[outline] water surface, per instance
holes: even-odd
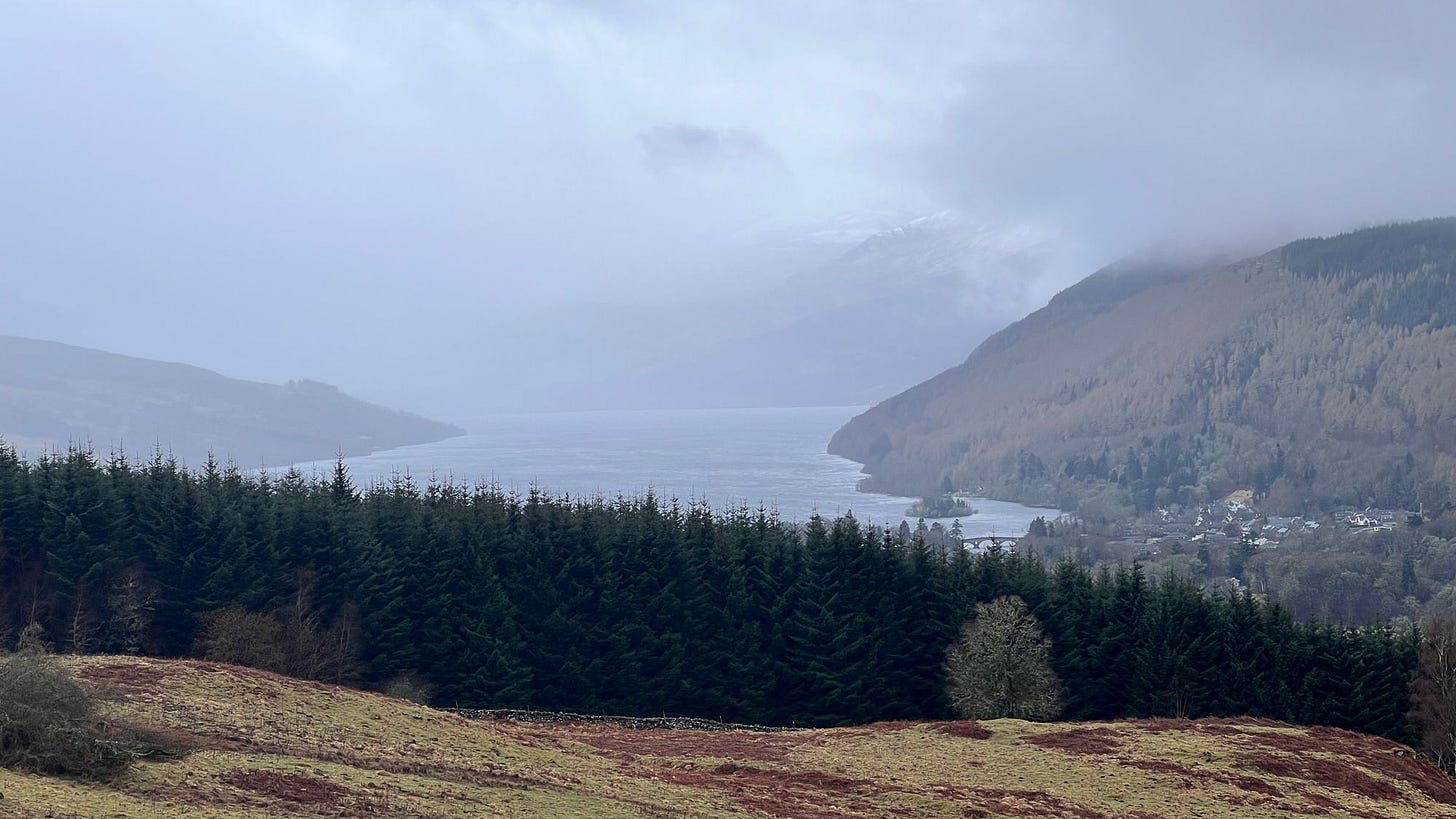
[[[433,479],[473,484],[491,483],[524,493],[536,485],[554,494],[578,497],[638,496],[650,490],[662,499],[703,500],[719,511],[743,505],[776,510],[784,519],[802,521],[816,512],[830,517],[852,512],[861,521],[897,526],[914,499],[858,492],[859,464],[824,452],[828,440],[860,407],[822,408],[578,412],[498,415],[455,420],[470,431],[469,435],[430,444],[395,449],[345,460],[352,475],[361,487],[406,473],[420,483]],[[978,514],[960,520],[967,535],[1021,535],[1035,516],[1055,517],[1058,511],[983,499],[971,501]],[[301,464],[305,471],[327,472],[332,463]]]

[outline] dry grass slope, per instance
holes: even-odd
[[[1021,722],[894,724],[776,734],[625,729],[603,724],[536,725],[472,721],[385,697],[212,663],[100,657],[72,660],[82,679],[111,692],[119,716],[162,732],[193,751],[179,758],[139,763],[114,783],[94,784],[0,772],[0,815],[25,817],[510,816],[583,817],[1052,817],[1059,819],[1142,819],[1192,817],[1328,817],[1456,819],[1456,784],[1391,742],[1329,729],[1305,729],[1251,721],[1140,721],[1104,724],[1044,725]]]

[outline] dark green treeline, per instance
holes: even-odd
[[[309,619],[357,633],[359,683],[374,684],[410,671],[435,684],[437,704],[555,709],[622,714],[679,714],[757,723],[823,725],[948,716],[941,669],[945,650],[978,602],[1009,594],[1022,596],[1043,624],[1066,695],[1066,717],[1253,715],[1294,722],[1328,724],[1406,740],[1406,693],[1418,642],[1414,632],[1295,623],[1284,610],[1239,596],[1212,597],[1177,577],[1150,582],[1137,567],[1099,573],[1008,554],[940,556],[921,543],[859,526],[851,517],[796,526],[748,509],[722,515],[648,498],[578,501],[398,480],[360,493],[340,467],[331,478],[255,477],[211,464],[193,474],[160,457],[147,464],[103,463],[82,450],[29,462],[0,447],[0,634],[9,648],[26,630],[60,650],[186,655],[192,651],[203,613],[239,606],[258,612],[303,606]],[[302,577],[317,578],[301,599]]]

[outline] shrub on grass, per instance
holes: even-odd
[[[410,701],[417,704],[428,705],[434,697],[436,692],[436,687],[421,675],[412,671],[406,671],[395,675],[384,682],[379,690],[387,696]]]
[[[124,743],[104,739],[101,735],[102,725],[96,716],[96,702],[69,671],[45,655],[35,652],[24,652],[0,658],[0,766],[34,773],[99,778],[113,774],[125,768],[134,756]]]

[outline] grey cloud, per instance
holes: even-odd
[[[1456,158],[1451,137],[1456,122],[1456,53],[1444,43],[1456,26],[1456,6],[1443,3],[1364,4],[1311,2],[1069,4],[1046,18],[1042,47],[1017,58],[969,66],[962,71],[966,91],[948,110],[945,127],[927,158],[928,177],[963,205],[1013,218],[1055,220],[1093,256],[1108,257],[1167,240],[1276,240],[1302,233],[1335,231],[1365,222],[1456,213]]]
[[[871,208],[913,216],[956,207],[993,230],[1049,236],[1042,267],[1007,267],[1005,294],[1048,290],[1122,254],[1171,237],[1283,237],[1365,221],[1456,212],[1456,50],[1449,49],[1456,5],[1440,3],[1252,2],[818,2],[454,3],[90,3],[63,0],[7,6],[0,42],[0,168],[0,331],[203,365],[237,376],[276,381],[308,376],[411,409],[473,409],[518,391],[527,379],[580,366],[582,347],[631,367],[646,321],[554,349],[555,317],[579,304],[638,305],[667,316],[707,292],[739,298],[808,259],[742,247],[741,237]],[[684,343],[664,335],[645,344],[654,350]]]
[[[651,127],[640,132],[637,137],[648,166],[659,172],[687,169],[702,171],[727,171],[754,170],[755,166],[780,168],[783,162],[756,134],[743,130],[723,130],[684,124],[664,124]]]

